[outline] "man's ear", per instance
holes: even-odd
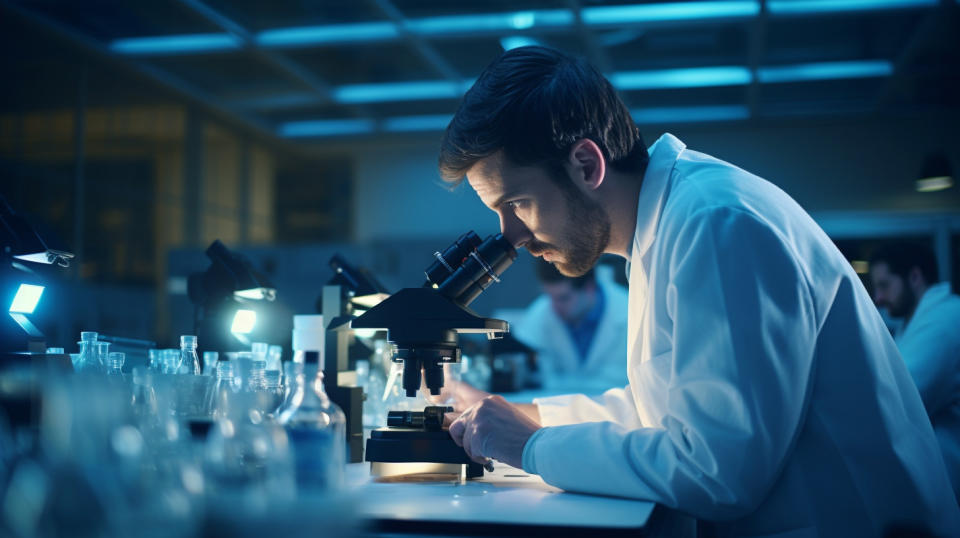
[[[924,278],[922,272],[919,267],[912,267],[907,276],[907,283],[915,292],[925,286],[927,285]]]
[[[597,145],[591,139],[581,139],[574,143],[570,150],[567,164],[572,177],[578,185],[589,190],[595,190],[602,184],[605,178],[605,171],[606,165],[603,153]]]

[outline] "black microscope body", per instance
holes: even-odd
[[[445,251],[435,253],[436,259],[426,271],[427,281],[424,287],[402,289],[351,322],[352,329],[386,329],[388,341],[396,346],[394,361],[403,363],[402,383],[407,396],[413,398],[423,382],[432,395],[439,395],[444,385],[443,364],[460,362],[460,352],[458,334],[463,333],[484,333],[490,338],[499,338],[510,329],[508,323],[502,320],[480,317],[467,307],[516,259],[516,249],[500,234],[492,235],[482,242],[473,231],[465,233]],[[442,427],[442,407],[427,407],[424,412],[405,422],[400,419],[404,411],[390,411],[388,427],[374,430],[366,446],[366,461],[390,463],[411,462],[467,464],[467,478],[482,476],[482,467],[471,460]]]

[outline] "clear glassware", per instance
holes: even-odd
[[[282,370],[282,360],[283,348],[278,345],[271,345],[268,350],[267,357],[267,370]]]
[[[255,358],[265,360],[266,362],[269,348],[269,346],[267,343],[259,342],[255,342],[251,344],[251,351]]]
[[[161,350],[153,348],[148,349],[148,368],[151,370],[160,370],[160,360]]]
[[[48,347],[46,351],[47,354],[64,354],[65,352],[64,348],[60,347]]]
[[[216,380],[211,391],[207,407],[214,418],[227,418],[229,414],[230,397],[239,391],[239,380],[235,375],[234,363],[227,361],[218,361],[216,368]]]
[[[274,414],[280,407],[284,400],[284,390],[281,384],[281,376],[279,370],[266,370],[265,374],[266,392],[267,397],[264,400],[264,411],[269,414]]]
[[[100,371],[105,372],[107,368],[107,363],[110,345],[110,342],[100,341],[99,340],[93,344],[94,352],[98,362]]]
[[[98,357],[96,355],[96,351],[94,347],[98,337],[98,333],[90,331],[81,332],[81,339],[78,343],[79,349],[79,356],[77,360],[74,364],[75,370],[79,372],[96,372],[100,370]]]
[[[106,369],[106,373],[112,375],[117,375],[122,374],[122,368],[125,361],[125,353],[121,352],[109,352],[105,363]]]
[[[183,359],[183,357],[180,350],[172,349],[164,349],[160,351],[159,360],[161,372],[165,374],[176,374],[180,369]]]
[[[216,372],[216,366],[219,359],[219,353],[215,351],[205,351],[203,354],[203,375],[215,376]]]
[[[256,394],[226,390],[222,393],[225,397],[225,415],[217,418],[206,440],[204,465],[208,486],[207,493],[229,499],[235,508],[264,510],[278,502],[293,501],[295,492],[292,462],[287,433],[278,423],[263,416],[255,407],[252,401]]]
[[[290,398],[278,413],[279,421],[286,428],[292,450],[298,490],[303,492],[333,490],[342,487],[345,462],[345,416],[341,409],[329,399],[324,389],[322,361],[318,351],[297,351],[303,366],[302,370],[297,370],[296,386]]]
[[[200,375],[200,363],[197,351],[197,337],[193,335],[183,335],[180,339],[180,352],[183,358],[180,367],[180,373],[198,375]]]

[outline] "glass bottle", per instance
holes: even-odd
[[[109,354],[110,342],[102,341],[97,340],[93,345],[99,366],[99,370],[104,373],[107,369],[108,357]]]
[[[95,372],[99,371],[99,363],[94,346],[98,337],[98,332],[85,331],[81,333],[81,339],[78,343],[79,349],[79,355],[74,365],[76,372]]]
[[[203,375],[215,376],[217,364],[219,357],[218,351],[203,351]]]
[[[282,360],[283,348],[278,345],[271,345],[268,350],[267,357],[267,370],[276,370],[280,371],[282,367]]]
[[[302,363],[303,369],[296,369],[296,384],[290,397],[278,413],[279,421],[287,430],[293,455],[297,486],[300,491],[319,491],[337,489],[342,485],[345,462],[345,417],[341,409],[328,398],[323,385],[323,365],[321,351],[296,351],[295,361]]]
[[[182,354],[179,350],[173,349],[162,349],[159,354],[159,364],[161,373],[168,374],[176,374],[180,369],[183,359]]]
[[[109,352],[105,363],[106,369],[106,373],[110,375],[117,375],[122,374],[122,367],[125,361],[125,353],[121,352]]]
[[[267,397],[265,400],[264,411],[269,414],[275,414],[280,407],[284,400],[284,390],[281,384],[280,370],[267,370],[264,375],[265,379]]]
[[[239,391],[233,363],[225,360],[220,360],[216,366],[216,380],[208,400],[208,409],[210,413],[215,419],[222,418],[226,418],[229,414],[229,408],[231,396]]]
[[[197,351],[197,337],[193,335],[182,335],[180,341],[180,352],[182,357],[182,361],[180,367],[180,373],[200,375],[200,363]]]

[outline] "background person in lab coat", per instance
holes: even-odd
[[[474,403],[450,424],[450,434],[476,461],[492,458],[540,475],[548,483],[568,490],[649,500],[697,516],[706,534],[722,536],[876,536],[902,525],[953,536],[960,534],[960,515],[937,442],[911,377],[860,279],[823,231],[792,199],[774,185],[719,159],[691,150],[667,133],[647,150],[629,112],[607,80],[587,62],[540,46],[508,50],[488,66],[465,96],[445,134],[440,153],[440,174],[452,184],[466,178],[483,203],[498,215],[504,237],[573,276],[585,273],[605,251],[630,260],[627,340],[629,386],[592,398],[580,395],[545,398],[525,407],[473,390]]]
[[[543,388],[598,394],[612,387],[622,387],[627,384],[626,368],[627,290],[608,279],[601,279],[593,268],[580,277],[564,277],[552,264],[537,259],[536,272],[544,293],[534,300],[517,322],[511,324],[511,334],[538,352],[538,364],[543,370]]]
[[[960,296],[952,294],[949,282],[939,282],[937,263],[933,250],[923,245],[905,242],[897,242],[882,246],[870,259],[870,269],[874,298],[878,307],[886,308],[892,317],[902,318],[903,322],[895,335],[895,341],[917,386],[939,442],[955,492],[960,496]]]

